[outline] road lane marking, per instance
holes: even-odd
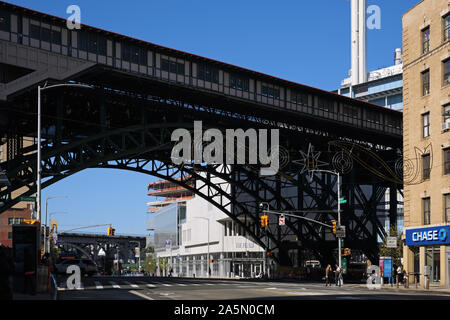
[[[103,286],[100,282],[96,281],[95,282],[96,289],[103,289]]]
[[[188,286],[186,284],[178,283],[176,284],[179,286]]]
[[[140,292],[132,290],[128,291],[133,294],[138,296],[147,300],[154,300],[153,298],[149,297],[146,295]]]
[[[127,285],[128,285],[134,288],[138,288],[138,285],[130,283],[129,281],[121,281],[124,283]]]
[[[114,288],[120,289],[120,287],[116,282],[110,281],[109,282],[113,287]]]

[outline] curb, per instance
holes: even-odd
[[[389,291],[415,293],[420,293],[435,294],[446,295],[450,295],[450,290],[443,291],[439,291],[434,289],[429,289],[431,290],[424,289],[406,288],[396,288],[395,286],[393,287],[383,287],[380,289],[377,290]],[[359,288],[367,288],[364,286],[359,286]]]

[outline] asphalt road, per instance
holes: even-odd
[[[229,280],[168,278],[134,277],[83,277],[81,288],[74,290],[67,289],[65,277],[58,277],[59,299],[64,300],[249,300],[253,299],[262,300],[399,300],[450,300],[450,295],[396,292],[385,290],[372,290],[356,285],[348,284],[341,287],[326,287],[322,284],[312,283],[297,283],[289,282]]]

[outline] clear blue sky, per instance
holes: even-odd
[[[12,3],[61,17],[67,17],[66,8],[73,4],[80,5],[82,23],[229,63],[326,90],[338,89],[341,80],[347,77],[350,66],[350,0],[317,0],[313,1],[287,0],[274,1],[262,0],[167,0],[125,1],[85,0],[8,0]],[[146,184],[155,178],[131,172],[105,169],[89,169],[61,181],[43,190],[43,202],[47,196],[67,194],[69,199],[54,199],[49,201],[49,211],[69,211],[68,215],[58,215],[59,223],[66,229],[72,226],[111,223],[116,227],[117,233],[145,234],[146,202],[150,200],[146,193]],[[401,47],[402,28],[401,15],[420,1],[418,0],[368,0],[368,5],[378,5],[381,9],[381,29],[367,31],[368,71],[393,64],[394,49]],[[98,230],[106,232],[105,228]]]

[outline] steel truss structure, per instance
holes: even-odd
[[[315,174],[310,177],[304,169],[317,164],[320,158],[325,169],[349,171],[342,174],[342,195],[349,201],[342,209],[342,220],[347,229],[346,246],[360,250],[375,264],[378,258],[377,236],[385,237],[383,221],[387,216],[394,225],[397,217],[397,192],[402,189],[401,180],[390,170],[401,155],[401,137],[388,139],[354,129],[344,128],[340,131],[319,122],[292,117],[285,118],[282,112],[249,108],[227,99],[213,99],[203,96],[194,96],[187,91],[170,89],[165,85],[142,81],[132,82],[109,72],[107,77],[98,70],[78,80],[96,87],[86,93],[81,89],[59,89],[44,96],[42,164],[43,188],[87,168],[111,168],[135,171],[171,181],[192,191],[197,195],[212,203],[244,228],[246,235],[252,237],[259,245],[274,253],[275,262],[284,265],[293,265],[292,250],[310,249],[322,263],[332,263],[337,242],[331,231],[304,220],[286,217],[286,226],[280,227],[274,215],[270,220],[267,232],[263,232],[259,226],[260,202],[268,202],[271,209],[291,211],[308,210],[305,216],[324,222],[336,220],[337,212],[331,212],[336,206],[336,178],[330,175]],[[280,148],[284,150],[282,166],[277,175],[269,177],[259,175],[260,165],[184,164],[175,166],[171,160],[172,141],[171,134],[174,129],[181,128],[192,130],[194,120],[202,120],[204,128],[217,128],[223,132],[227,129],[280,129]],[[16,141],[5,163],[1,163],[1,169],[6,171],[12,186],[0,188],[1,212],[18,203],[20,195],[33,195],[36,191],[36,144],[22,146],[22,137],[36,137],[34,102],[36,98],[34,92],[26,92],[0,108],[8,112],[10,126],[2,132],[7,141]],[[334,155],[345,152],[352,170],[333,165]],[[350,151],[335,144],[336,140],[359,147]],[[320,157],[309,155],[310,145],[321,151]],[[186,177],[196,180],[193,187],[184,182]],[[384,199],[387,189],[390,194],[389,207]],[[383,161],[376,160],[370,153],[379,154]],[[374,170],[381,175],[373,174]]]

